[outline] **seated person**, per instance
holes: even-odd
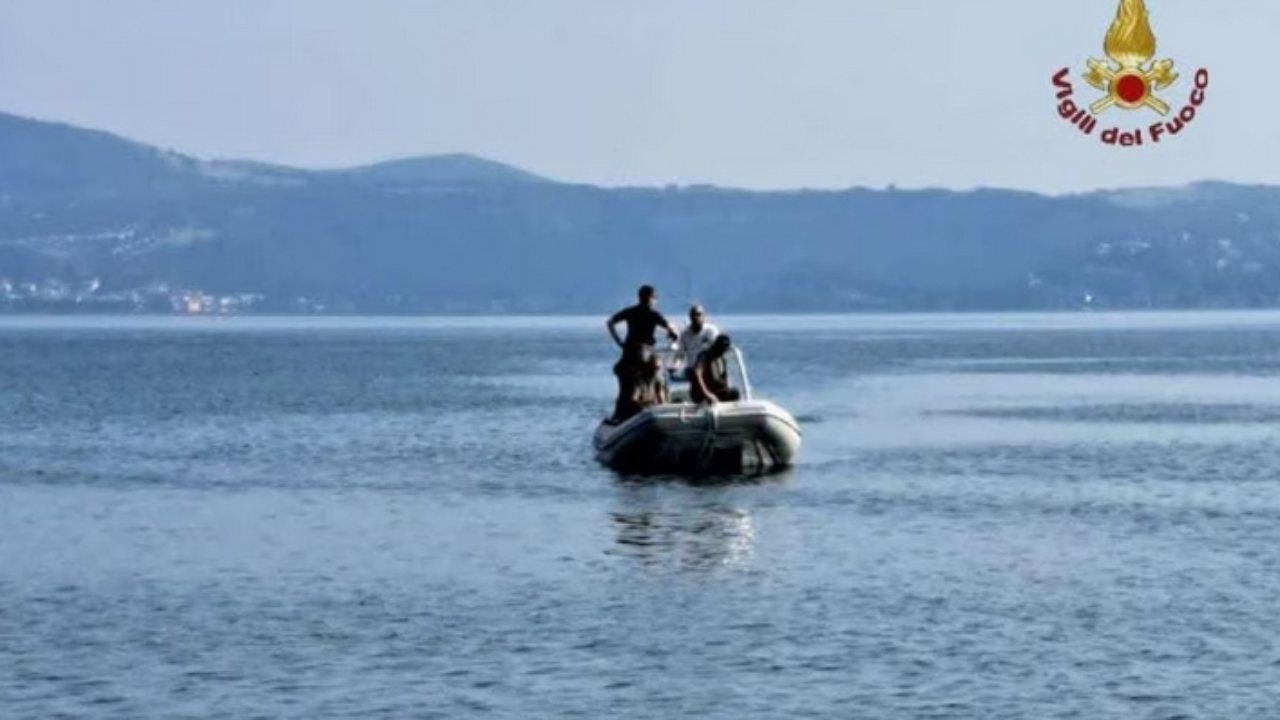
[[[647,352],[637,365],[635,370],[624,377],[625,370],[619,373],[620,395],[611,423],[616,424],[624,422],[647,408],[669,402],[666,384],[663,382],[661,358],[655,353]]]
[[[622,356],[612,369],[618,381],[618,392],[615,404],[615,410],[609,422],[616,424],[621,422],[638,412],[633,405],[636,389],[641,382],[641,369],[653,354],[652,348],[645,345],[634,344],[623,346]]]
[[[641,409],[668,403],[668,390],[662,375],[662,363],[660,357],[656,354],[652,354],[642,367],[634,396],[635,402]]]
[[[728,335],[719,335],[709,348],[699,356],[692,369],[690,391],[691,398],[697,403],[715,404],[721,401],[735,401],[741,398],[739,392],[730,386],[725,355],[731,347],[731,341]]]

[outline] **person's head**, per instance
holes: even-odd
[[[689,318],[691,327],[695,330],[700,330],[703,326],[706,315],[705,309],[700,305],[694,304],[689,311]]]
[[[641,286],[638,291],[638,298],[641,305],[652,307],[657,306],[657,293],[654,287],[646,284]]]
[[[717,337],[707,351],[708,355],[713,359],[717,359],[723,356],[732,346],[730,336],[721,334]]]

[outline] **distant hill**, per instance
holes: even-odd
[[[488,185],[546,183],[547,179],[517,168],[468,154],[450,154],[393,160],[372,165],[337,171],[337,174],[381,186],[394,187],[433,186],[466,184],[473,185]]]
[[[413,158],[345,170],[312,171],[253,162],[200,160],[94,131],[0,114],[0,311],[109,312],[125,311],[426,313],[431,312],[600,312],[627,300],[640,281],[660,284],[669,307],[696,297],[723,311],[796,311],[1280,307],[1280,189],[1214,183],[1050,197],[1016,191],[805,191],[761,193],[708,187],[608,189],[557,182],[468,154]]]
[[[107,133],[80,129],[64,124],[38,122],[0,113],[0,185],[8,193],[30,196],[48,194],[70,199],[82,194],[103,192],[116,194],[144,192],[187,176],[198,165],[194,160],[138,143],[127,141]]]

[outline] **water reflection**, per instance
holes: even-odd
[[[747,564],[754,551],[756,538],[756,526],[750,511],[736,504],[718,499],[663,498],[645,489],[625,489],[621,507],[611,512],[610,517],[615,535],[615,544],[608,554],[632,558],[653,569],[701,572]],[[680,503],[684,499],[694,500],[688,504]]]

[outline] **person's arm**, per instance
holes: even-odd
[[[625,319],[624,317],[625,311],[620,311],[609,318],[606,322],[606,326],[610,335],[616,344],[620,347],[624,347],[624,342],[617,331],[616,326]]]
[[[663,315],[659,314],[658,315],[659,320],[658,325],[666,329],[669,340],[674,341],[678,339],[678,334],[676,331]]]
[[[704,378],[704,370],[705,364],[701,359],[693,366],[692,382],[702,397],[704,403],[712,405],[717,404],[718,399],[713,392],[711,392]]]

